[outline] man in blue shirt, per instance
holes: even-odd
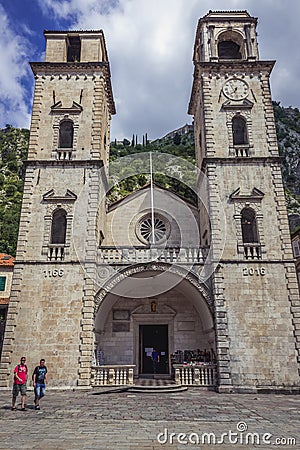
[[[46,383],[48,382],[47,373],[47,368],[45,365],[45,359],[41,359],[40,361],[40,365],[35,367],[33,375],[33,383],[35,395],[35,399],[34,401],[35,405],[35,409],[38,410],[40,409],[39,402],[40,400],[45,394]]]
[[[153,369],[153,373],[156,374],[158,371],[158,367],[160,360],[160,354],[154,347],[153,349],[151,357],[152,356]]]

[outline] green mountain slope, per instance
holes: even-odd
[[[279,103],[274,103],[274,112],[275,116],[279,150],[280,155],[284,157],[282,171],[285,188],[286,197],[288,212],[290,214],[295,214],[300,216],[300,113],[298,108],[287,108],[281,107]]]
[[[24,179],[24,167],[23,162],[27,157],[27,153],[29,137],[29,130],[14,128],[10,126],[6,126],[6,128],[0,131],[0,152],[1,156],[0,161],[0,251],[15,256],[17,240]]]

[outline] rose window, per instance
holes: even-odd
[[[169,232],[170,227],[167,220],[159,215],[155,214],[153,224],[152,223],[152,218],[151,214],[147,214],[149,215],[143,217],[139,222],[137,229],[138,236],[143,242],[153,244],[158,244],[162,242],[167,239]],[[153,238],[153,233],[154,235],[154,241]]]

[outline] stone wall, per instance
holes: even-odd
[[[240,387],[255,386],[259,387],[272,386],[297,386],[299,379],[297,368],[297,355],[295,345],[294,328],[290,311],[291,304],[286,289],[286,270],[283,265],[264,260],[257,263],[233,264],[226,265],[223,272],[230,345],[229,349],[232,378],[233,384]]]
[[[43,264],[34,263],[25,265],[16,264],[11,299],[8,314],[4,348],[1,362],[7,370],[8,380],[2,379],[2,387],[4,382],[11,385],[13,379],[12,374],[14,365],[18,363],[21,356],[25,354],[30,373],[41,358],[45,358],[49,371],[49,386],[76,386],[78,378],[78,360],[80,336],[80,328],[82,313],[82,269],[80,265],[68,264],[63,265]],[[55,270],[62,270],[61,275],[57,275]],[[12,358],[10,361],[9,348],[12,352]]]
[[[145,243],[139,239],[139,235],[137,229],[139,221],[145,215],[151,213],[151,207],[150,186],[130,195],[125,199],[109,209],[107,216],[107,231],[103,245],[108,246],[127,245],[142,245]],[[168,246],[186,246],[197,247],[200,241],[198,223],[197,212],[196,208],[183,201],[174,194],[158,187],[154,187],[154,202],[155,212],[160,214],[168,220],[170,227],[166,244]]]

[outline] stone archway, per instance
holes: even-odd
[[[167,327],[168,339],[168,361],[169,367],[171,355],[176,351],[188,349],[192,350],[201,349],[215,349],[215,335],[211,296],[208,287],[197,279],[196,275],[179,267],[155,263],[130,266],[110,279],[100,290],[95,299],[95,341],[103,364],[134,364],[136,376],[141,370],[142,358],[141,337],[141,327],[158,325]],[[142,290],[135,291],[142,286]],[[161,289],[164,283],[165,289]]]

